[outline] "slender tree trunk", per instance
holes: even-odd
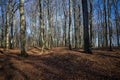
[[[75,48],[79,48],[79,38],[80,32],[79,30],[80,26],[79,28],[80,24],[80,12],[79,8],[80,8],[78,3],[76,3],[78,2],[73,0],[73,6],[74,20],[74,30],[75,38],[74,36],[75,40]]]
[[[72,12],[72,0],[69,0],[69,29],[68,34],[69,46],[70,51],[72,49],[72,45],[71,41],[72,39],[71,35],[73,34],[71,34],[72,28],[72,24],[71,20]]]
[[[87,0],[82,0],[82,6],[83,14],[83,18],[84,32],[84,37],[83,35],[84,43],[84,49],[85,53],[91,53],[90,43],[89,39],[89,35],[88,22],[88,9]]]
[[[117,45],[120,46],[119,39],[120,35],[119,34],[119,28],[120,30],[119,23],[119,18],[118,20],[119,16],[118,14],[120,13],[118,13],[117,2],[114,0],[113,1],[115,13],[116,25],[116,30],[117,36],[116,34],[117,40]]]
[[[64,29],[63,27],[64,35],[63,33],[64,37],[63,35],[64,41],[64,46],[67,46],[67,38],[66,37],[67,33],[66,35],[67,27],[67,13],[66,9],[65,2],[62,0],[63,2],[63,6],[64,18]],[[56,13],[57,13],[57,12],[56,11]]]
[[[13,39],[14,36],[13,31],[13,15],[12,13],[11,20],[11,38],[10,38],[11,40],[10,44],[10,48],[13,49],[13,44],[14,46]]]
[[[7,5],[6,14],[6,50],[10,49],[9,48],[9,43],[10,31],[9,18],[9,12],[10,4],[10,0],[9,0]]]
[[[100,11],[98,11],[98,21],[99,19],[98,26],[98,49],[100,46]]]
[[[82,42],[81,33],[82,33],[81,30],[82,32],[81,25],[81,20],[80,22],[81,16],[81,11],[80,7],[81,9],[80,4],[78,4],[78,35],[79,33],[78,38],[78,44],[79,48],[82,47]]]
[[[26,50],[26,26],[25,21],[24,8],[24,0],[20,0],[20,31],[21,35],[20,36],[21,50],[21,56],[26,56],[27,55]]]
[[[65,24],[64,29],[64,35],[65,41],[64,39],[65,45],[66,47],[67,45],[66,33],[67,29],[66,31],[67,27],[67,23],[66,25],[67,19],[67,15],[65,15],[65,22],[64,26]]]
[[[93,11],[93,7],[92,3],[93,5],[93,0],[90,0],[90,40],[91,48],[93,43],[92,42],[92,33],[93,35],[92,26],[92,15]]]
[[[110,20],[111,18],[110,14],[111,16],[111,4],[110,0],[108,0],[108,22],[109,34],[109,42],[110,40],[109,46],[109,50],[112,51],[112,33],[111,24]]]
[[[42,5],[42,0],[39,0],[39,4],[40,12],[40,33],[41,37],[40,35],[41,39],[41,48],[43,52],[44,49],[44,33],[43,22],[43,18]]]
[[[5,47],[4,40],[4,30],[5,26],[4,23],[5,25],[4,20],[4,7],[3,4],[1,10],[2,8],[2,36],[1,47],[4,48]]]
[[[108,47],[108,43],[107,34],[107,20],[106,7],[106,0],[104,0],[104,18],[105,22],[104,27],[104,47]]]
[[[73,1],[73,10],[74,22],[74,30],[75,42],[75,48],[78,48],[77,44],[78,46],[77,41],[77,34],[78,36],[77,31],[78,30],[77,27],[78,29],[77,22],[77,16],[76,18],[77,14],[76,5],[76,1]]]
[[[51,9],[51,0],[48,0],[48,5],[47,3],[48,9],[48,23],[50,30],[50,34],[48,34],[49,36],[48,47],[49,49],[53,47],[53,33],[52,24],[52,20],[51,22],[52,18],[51,20],[52,12],[50,11]]]

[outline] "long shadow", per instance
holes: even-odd
[[[5,55],[0,55],[0,59],[3,59],[1,63],[0,61],[0,65],[2,65],[1,69],[0,70],[5,77],[5,80],[14,80],[15,75],[14,71],[15,72],[21,73],[19,74],[23,76],[22,77],[25,79],[23,80],[29,80],[27,76],[21,71],[14,67],[13,66],[11,61],[9,60],[12,58],[17,58],[18,60],[18,58],[12,55],[3,54]],[[21,77],[17,77],[19,78]],[[21,79],[17,79],[19,80]],[[3,57],[2,58],[2,56],[3,56]]]
[[[115,56],[108,53],[109,54],[105,54],[102,52],[95,52],[98,54],[89,54],[92,55],[98,55],[106,57],[116,58],[120,59],[120,56]],[[84,51],[80,50],[73,49],[72,51],[83,53],[86,53]],[[113,52],[113,51],[112,50],[112,52]]]
[[[105,54],[96,54],[98,55],[107,57],[116,58],[120,59],[120,56],[117,56]]]
[[[84,74],[77,78],[80,79],[82,77],[89,79],[90,77],[90,80],[92,76],[93,79],[102,80],[100,79],[104,80],[102,79],[109,80],[118,80],[116,77],[110,76],[103,71],[98,70],[91,67],[94,63],[94,62],[89,61],[85,59],[81,59],[80,61],[75,60],[79,57],[78,56],[66,54],[67,55],[58,55],[52,56],[45,58],[47,57],[41,57],[40,55],[38,60],[42,61],[43,63],[49,67],[54,67],[58,69],[58,70],[61,69],[65,72],[61,73],[64,75],[59,75],[55,74],[55,73],[48,70],[49,69],[44,69],[43,73],[47,74],[49,72],[56,76],[57,75],[57,76],[62,77],[60,76],[65,77],[61,79],[65,80],[70,80],[68,79],[75,80],[73,79],[81,74]],[[38,68],[41,66],[38,64],[33,63],[35,62],[24,62],[30,64],[37,68]],[[54,78],[57,78],[57,79],[52,79],[55,80],[59,79],[56,77]],[[86,76],[86,77],[84,76],[85,74]],[[35,55],[34,58],[36,57]],[[38,56],[37,57],[38,59]]]
[[[118,77],[114,76],[114,73],[113,76],[108,75],[110,74],[105,72],[107,71],[105,71],[100,69],[94,68],[92,66],[97,63],[91,61],[87,59],[83,59],[82,57],[75,55],[67,53],[65,54],[58,54],[56,53],[52,54],[52,53],[45,55],[42,56],[30,55],[26,58],[17,56],[15,56],[19,53],[14,54],[10,53],[13,55],[7,55],[5,56],[10,58],[5,62],[11,63],[9,59],[11,58],[14,58],[18,60],[22,61],[26,64],[29,64],[33,66],[37,69],[43,72],[42,73],[42,74],[44,78],[43,80],[77,80],[81,79],[86,80],[86,79],[93,80],[119,80],[120,78],[120,77]],[[18,69],[13,66],[11,66],[9,67],[16,71],[17,71],[24,76],[26,80],[30,79],[29,78],[25,73]],[[60,74],[59,72],[61,69],[62,71]],[[41,63],[39,63],[39,62],[43,62]],[[55,72],[57,72],[58,70],[58,73]],[[37,64],[36,62],[37,62],[38,62]],[[43,65],[45,66],[42,66]]]
[[[94,52],[97,53],[92,55],[95,55],[107,57],[120,59],[120,55],[118,54],[119,55],[114,55],[114,53],[107,53],[103,52],[105,53],[101,52]]]

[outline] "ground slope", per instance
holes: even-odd
[[[41,50],[38,48],[28,48],[28,52],[29,56],[25,58],[26,57],[21,57],[17,55],[21,52],[20,51],[16,49],[12,50],[10,50],[7,52],[2,49],[0,49],[0,80],[120,80],[120,50],[118,49],[114,49],[113,51],[99,50],[93,50],[93,54],[87,54],[83,53],[81,49],[79,50],[68,50],[68,48],[63,47],[60,47],[41,53]]]

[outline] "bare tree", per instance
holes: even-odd
[[[117,4],[119,0],[113,0],[114,7],[115,13],[115,17],[116,21],[115,19],[116,25],[116,31],[117,37],[116,35],[117,39],[117,45],[120,46],[119,40],[120,34],[119,36],[120,32],[120,28],[119,25],[120,27],[119,22],[119,14]]]
[[[106,5],[106,0],[104,0],[104,21],[105,19],[104,26],[104,47],[108,47],[108,43],[107,34],[108,33],[107,30],[107,18]]]
[[[72,19],[71,21],[72,17],[72,0],[69,0],[69,29],[68,34],[69,44],[69,48],[71,51],[72,47],[72,40],[71,42],[72,38],[71,36],[72,34],[71,35],[72,27]]]
[[[39,4],[40,12],[40,34],[41,40],[40,38],[41,42],[40,40],[41,44],[42,52],[44,49],[44,33],[43,22],[43,18],[42,5],[42,0],[39,0]]]
[[[112,31],[111,27],[112,29],[111,24],[111,20],[110,22],[111,16],[111,2],[112,1],[108,0],[108,22],[109,34],[109,41],[110,41],[109,45],[110,49],[109,47],[110,51],[112,51]]]
[[[24,0],[20,0],[20,31],[21,35],[20,36],[21,50],[21,56],[26,56],[27,55],[26,48],[26,26],[25,21],[24,8]]]
[[[8,0],[8,2],[6,12],[6,50],[10,49],[9,48],[9,43],[10,31],[10,23],[9,25],[10,18],[9,20],[10,16],[9,18],[10,13],[9,9],[10,11],[10,0]]]
[[[90,45],[89,36],[88,23],[88,7],[87,0],[82,0],[82,6],[83,14],[83,18],[84,32],[84,37],[83,35],[84,39],[84,49],[85,53],[91,53]]]

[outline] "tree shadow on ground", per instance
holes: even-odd
[[[86,58],[84,58],[80,56],[74,54],[68,53],[60,54],[56,52],[52,53],[51,53],[43,55],[29,55],[29,56],[25,58],[26,57],[21,57],[17,55],[19,53],[13,53],[15,54],[10,53],[6,55],[2,55],[4,56],[3,58],[0,54],[0,60],[4,58],[6,60],[3,60],[4,65],[2,71],[5,76],[6,80],[13,80],[17,79],[22,80],[56,80],[118,80],[120,79],[119,74],[120,73],[112,73],[112,74],[105,70],[98,67],[96,67],[100,65],[95,62],[96,61],[92,61]],[[0,65],[2,64],[1,62]]]

